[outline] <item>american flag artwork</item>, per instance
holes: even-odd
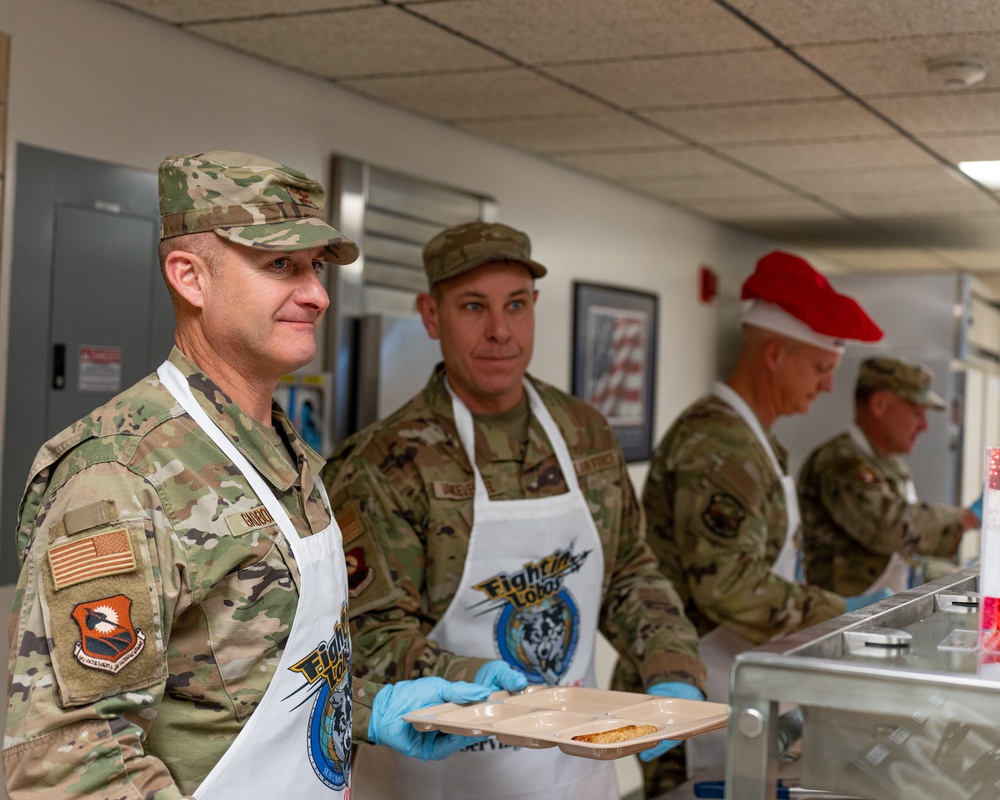
[[[587,341],[585,371],[585,399],[602,413],[612,425],[643,425],[647,387],[645,370],[649,341],[649,316],[640,311],[598,306],[589,307],[586,323]]]

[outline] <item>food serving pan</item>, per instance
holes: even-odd
[[[427,707],[404,715],[403,719],[422,732],[437,730],[447,733],[469,736],[494,736],[503,744],[531,748],[557,747],[567,754],[595,759],[616,759],[649,749],[662,739],[681,739],[725,727],[728,719],[728,708],[725,704],[660,697],[653,695],[575,687],[537,686],[518,693],[496,692],[483,701],[466,705],[448,703]],[[644,733],[625,740],[605,743],[575,740],[575,737],[616,731],[633,725]]]

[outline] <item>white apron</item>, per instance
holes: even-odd
[[[784,473],[769,440],[754,412],[738,393],[724,383],[718,382],[713,386],[713,394],[733,408],[753,433],[770,460],[774,473],[780,477],[786,509],[786,530],[783,545],[769,572],[790,582],[798,582],[801,559],[795,539],[801,520],[794,478]],[[728,704],[731,672],[737,655],[754,647],[750,642],[721,624],[699,640],[699,654],[707,669],[707,700]],[[686,744],[687,771],[690,777],[711,767],[719,767],[725,763],[726,743],[726,729],[690,738]]]
[[[914,583],[914,566],[897,552],[893,552],[883,572],[861,594],[867,594],[886,588],[896,592],[907,591]],[[848,430],[850,438],[860,450],[874,460],[875,454],[867,438],[857,425],[852,424]],[[913,504],[917,503],[918,499],[915,485],[912,480],[908,480],[905,489],[907,503]]]
[[[164,386],[242,474],[275,521],[293,553],[301,575],[299,601],[285,648],[269,688],[235,740],[194,794],[198,800],[244,800],[248,797],[291,798],[298,800],[346,800],[350,799],[351,712],[350,640],[347,625],[347,578],[340,531],[331,513],[331,524],[323,531],[301,539],[284,510],[260,474],[197,403],[183,374],[168,361],[156,371]],[[328,508],[325,490],[318,484]]]
[[[603,556],[599,535],[579,485],[569,452],[556,424],[531,385],[524,381],[531,409],[552,444],[569,491],[547,498],[491,501],[476,463],[473,415],[452,391],[452,406],[459,435],[473,471],[475,488],[473,525],[461,581],[455,597],[428,637],[448,650],[464,655],[505,660],[526,674],[530,684],[595,686],[594,654],[603,572]],[[357,783],[366,800],[401,800],[404,796],[452,800],[615,800],[620,796],[611,763],[565,755],[557,749],[500,748],[494,738],[484,744],[468,748],[440,762],[423,762],[399,756],[385,748],[366,748],[357,761]]]

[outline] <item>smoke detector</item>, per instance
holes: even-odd
[[[928,65],[928,69],[931,75],[943,84],[947,89],[959,89],[971,86],[982,80],[986,74],[985,65],[980,61],[970,58],[954,58],[935,61]]]

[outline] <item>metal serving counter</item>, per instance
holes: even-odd
[[[978,568],[968,568],[738,656],[732,675],[725,796],[731,800],[773,800],[777,795],[777,721],[780,706],[801,705],[805,720],[802,739],[801,786],[876,800],[996,800],[1000,793],[1000,657],[978,652]]]

